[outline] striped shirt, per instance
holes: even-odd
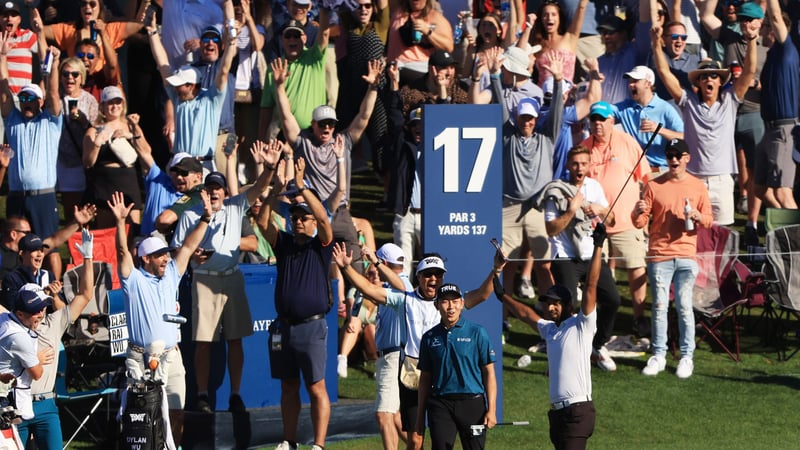
[[[10,90],[16,95],[24,85],[31,83],[32,77],[32,53],[38,53],[37,36],[31,30],[18,29],[11,38],[13,46],[9,51],[7,57]]]

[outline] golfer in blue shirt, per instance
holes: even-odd
[[[421,341],[418,367],[421,372],[419,387],[419,405],[415,433],[424,434],[426,411],[433,449],[449,449],[453,447],[457,432],[463,449],[483,449],[485,445],[485,429],[496,425],[496,382],[494,370],[495,353],[491,345],[487,331],[481,326],[460,317],[465,302],[458,286],[447,283],[438,289],[435,305],[441,315],[440,323],[424,334]],[[414,439],[415,443],[421,443],[421,439]]]

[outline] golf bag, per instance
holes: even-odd
[[[18,434],[16,425],[21,422],[21,417],[16,409],[12,398],[4,397],[0,397],[0,448],[5,449],[24,450],[25,446],[22,442]]]
[[[125,392],[124,408],[120,420],[121,424],[120,449],[131,450],[161,450],[166,448],[165,433],[164,419],[163,406],[164,396],[161,382],[150,379],[133,384]]]

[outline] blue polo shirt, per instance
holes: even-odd
[[[145,190],[147,194],[144,210],[142,217],[140,234],[146,236],[155,230],[155,222],[158,216],[166,209],[171,206],[184,195],[179,192],[177,192],[168,174],[162,171],[155,163],[150,169],[145,179]]]
[[[218,127],[219,132],[234,132],[234,95],[236,78],[234,74],[229,73],[220,117]],[[218,60],[213,63],[207,63],[199,61],[192,65],[203,73],[202,88],[209,90],[215,85],[216,76],[222,62],[222,56]]]
[[[768,51],[761,73],[760,79],[762,83],[761,108],[761,118],[766,121],[796,118],[798,113],[798,95],[800,95],[800,73],[798,69],[800,62],[797,49],[791,39],[787,38],[783,44],[776,41]]]
[[[449,330],[439,323],[423,335],[421,342],[420,355],[418,367],[421,371],[432,372],[432,395],[465,394],[483,394],[485,390],[481,369],[487,365],[495,362],[495,354],[490,342],[487,331],[481,326],[462,318]]]
[[[398,315],[398,311],[386,305],[379,305],[376,323],[376,332],[375,337],[376,347],[379,351],[395,347],[400,347],[404,345],[404,325],[403,318]],[[410,292],[414,289],[406,273],[398,274],[405,286],[405,291]],[[384,287],[389,288],[388,284],[384,283]]]
[[[8,170],[9,191],[22,191],[52,188],[56,186],[56,166],[63,119],[63,115],[54,116],[46,109],[36,116],[29,120],[25,119],[20,111],[15,106],[5,118],[5,125],[8,143],[15,152],[15,157],[11,160]]]
[[[628,134],[634,137],[643,149],[646,145],[652,134],[639,131],[641,119],[645,118],[663,124],[664,128],[682,133],[684,129],[684,122],[679,112],[669,103],[655,94],[648,105],[643,106],[629,98],[616,104],[615,120],[622,125],[623,130]],[[669,140],[657,134],[647,152],[646,157],[650,166],[661,167],[668,166],[665,157],[665,149]]]
[[[229,85],[220,92],[213,83],[211,88],[201,90],[196,98],[186,101],[179,101],[175,89],[170,87],[166,90],[175,107],[175,138],[173,153],[185,152],[195,157],[212,157],[214,153],[224,101]]]
[[[572,127],[578,120],[576,107],[573,105],[564,107],[561,125],[561,129],[555,144],[555,148],[553,156],[553,179],[558,179],[569,180],[569,171],[566,166],[568,150],[573,147]],[[536,125],[536,132],[543,132],[546,119],[550,112],[550,104],[543,106],[540,112],[540,117]]]
[[[179,330],[177,325],[163,320],[163,314],[176,314],[178,310],[178,288],[182,274],[178,270],[175,260],[170,260],[167,264],[164,275],[159,278],[147,272],[140,268],[132,270],[127,278],[120,277],[125,300],[125,307],[130,343],[143,347],[157,340],[165,341],[165,348],[171,348],[177,344]]]

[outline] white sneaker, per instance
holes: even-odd
[[[591,359],[597,366],[599,368],[604,371],[611,372],[616,371],[617,368],[615,363],[611,357],[609,352],[605,346],[604,346],[599,349],[593,349]]]
[[[347,371],[348,365],[348,361],[346,356],[340,354],[337,357],[337,373],[340,378],[347,378],[348,374]]]
[[[323,447],[318,445],[319,444],[314,444],[311,448],[311,450],[323,450]]]
[[[285,440],[276,446],[275,450],[297,450],[297,445],[292,446],[288,441]]]
[[[535,291],[533,287],[530,279],[525,278],[521,278],[520,287],[520,295],[525,298],[531,299],[535,297]]]
[[[693,360],[689,357],[682,357],[680,360],[676,370],[676,376],[679,378],[684,379],[688,378],[692,375],[693,371]]]
[[[642,369],[642,374],[648,376],[654,376],[661,372],[665,370],[666,363],[666,359],[662,356],[653,356],[648,359],[647,365]]]

